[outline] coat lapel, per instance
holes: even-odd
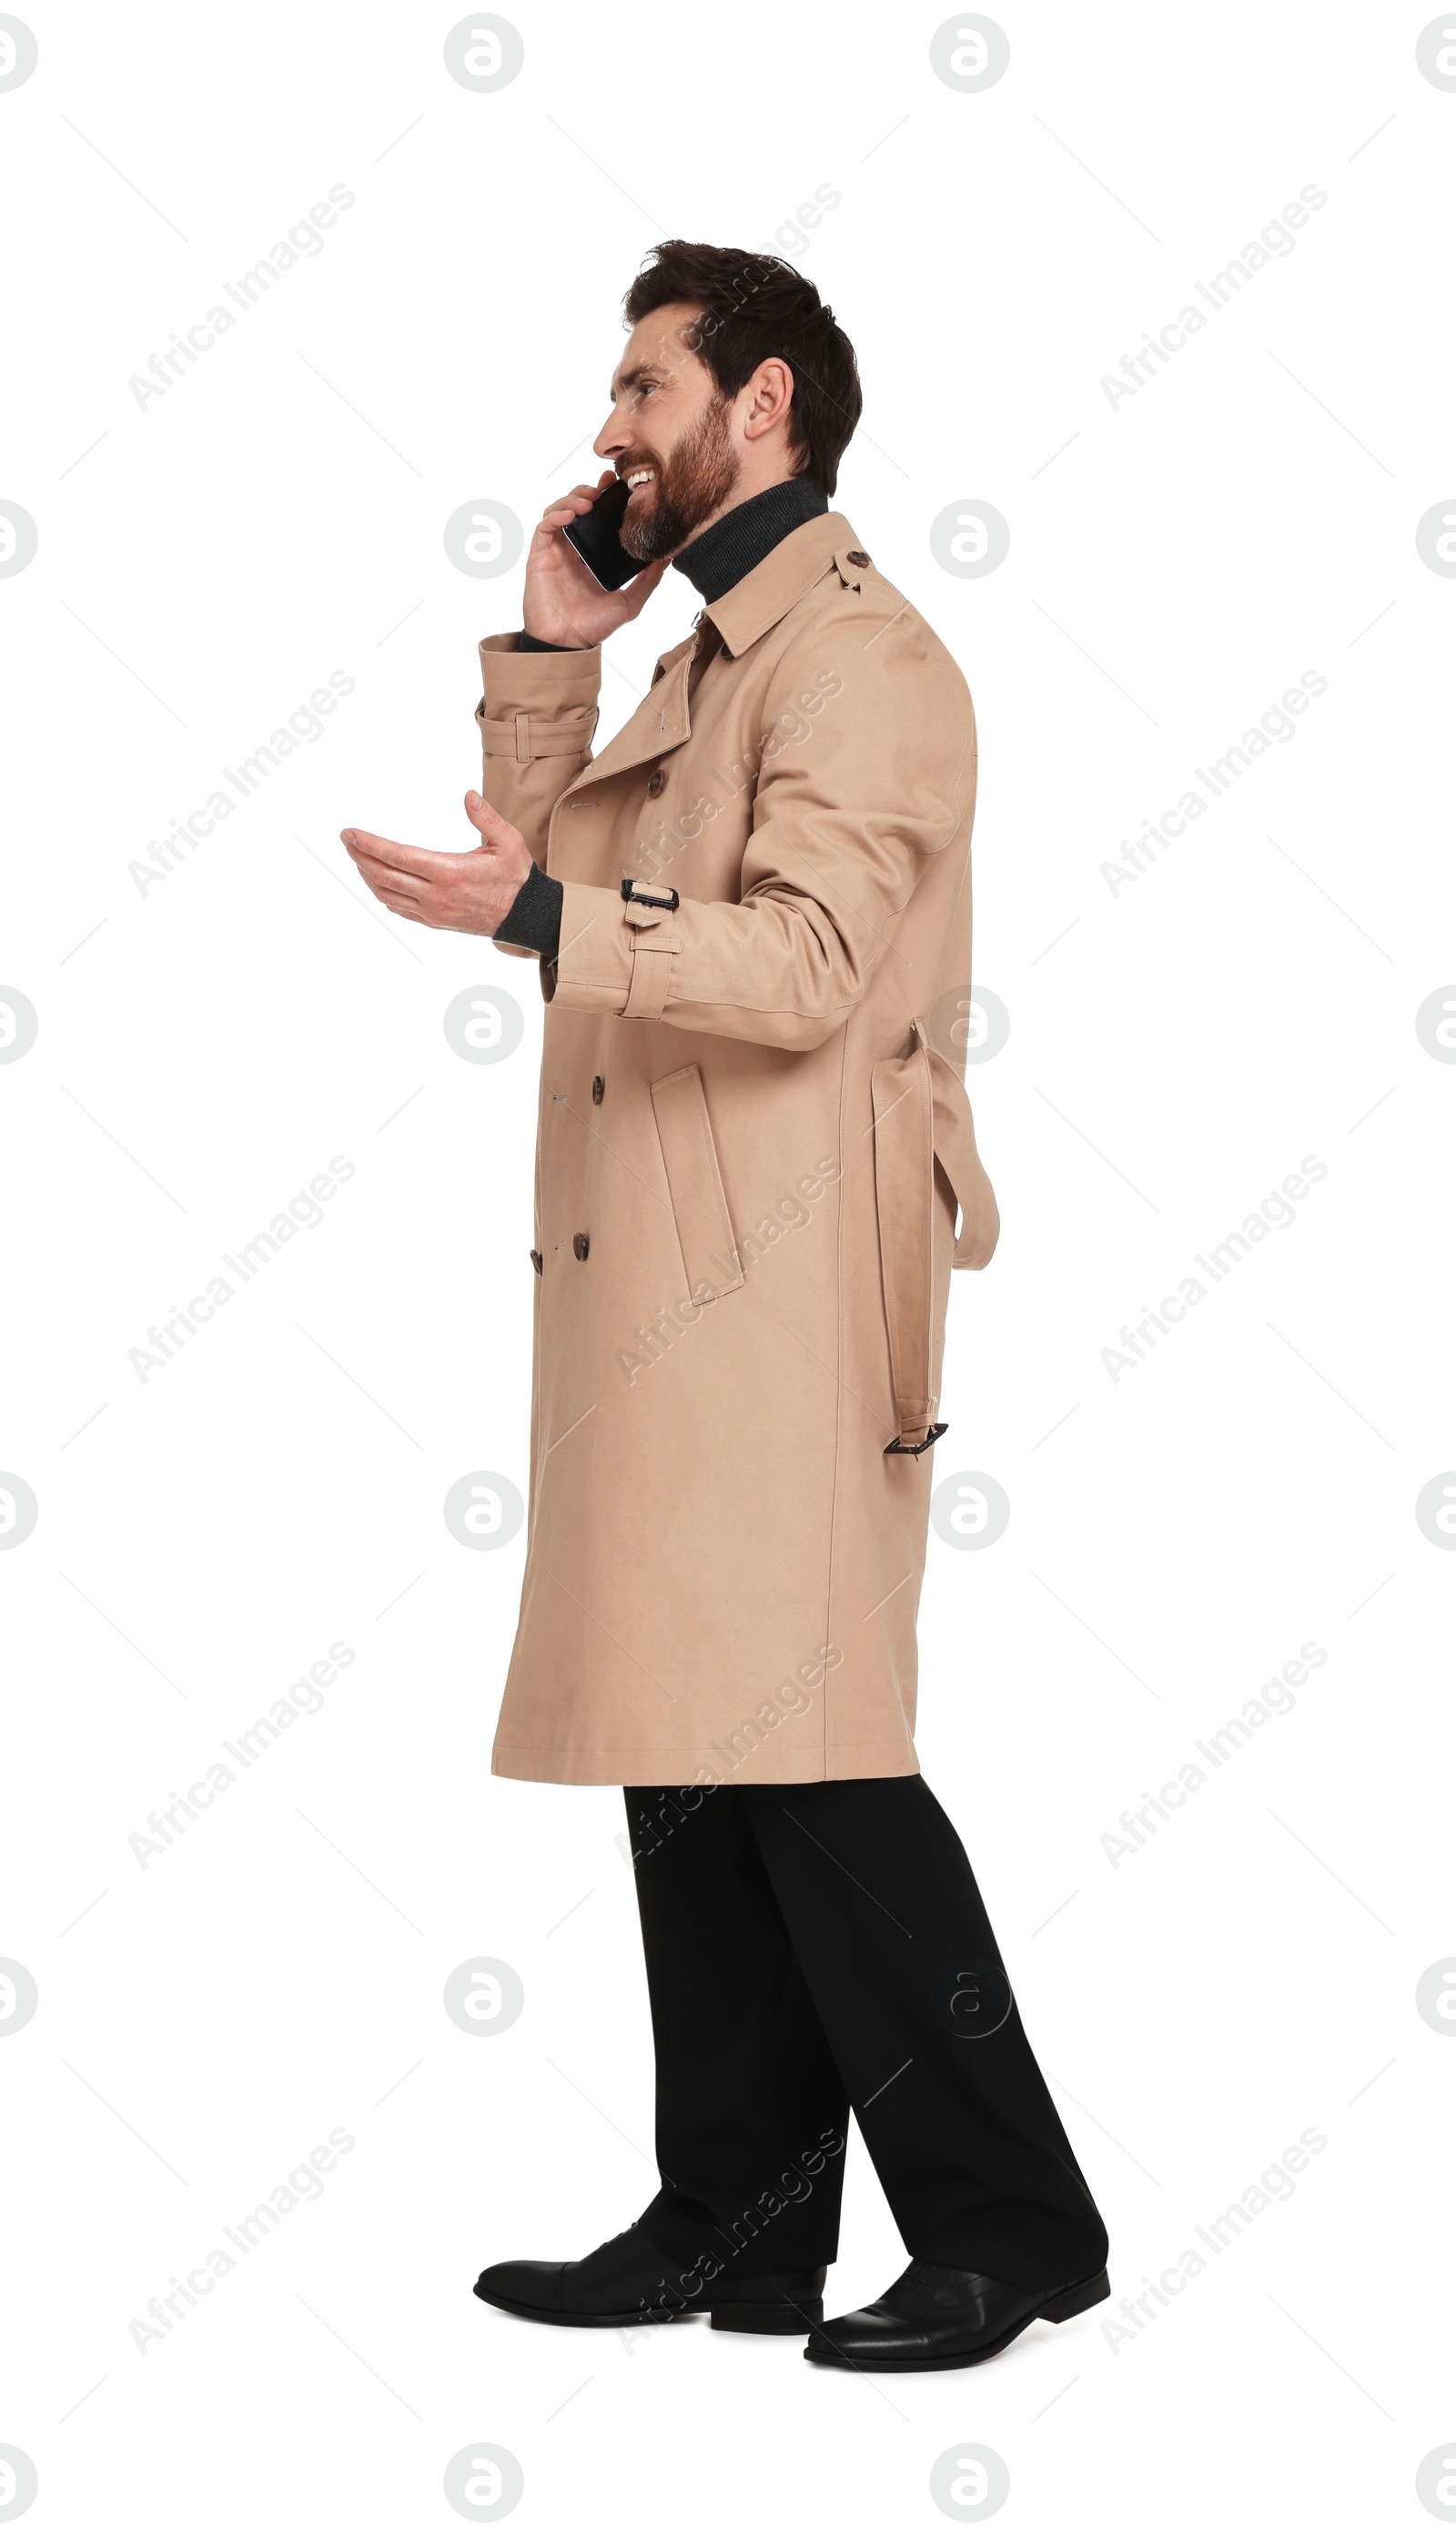
[[[576,796],[602,780],[628,770],[681,746],[690,736],[691,722],[688,699],[688,683],[691,660],[698,638],[695,631],[660,659],[660,674],[627,723],[568,786],[562,800]]]
[[[729,655],[736,659],[788,612],[843,550],[852,549],[854,532],[844,515],[833,511],[810,520],[792,532],[719,601],[706,606],[700,615],[712,624]],[[604,780],[678,748],[691,735],[688,678],[700,634],[695,630],[660,658],[653,685],[625,725],[562,794],[557,808]]]

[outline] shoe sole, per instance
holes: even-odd
[[[1034,2322],[1042,2320],[1061,2324],[1110,2297],[1109,2277],[1105,2270],[1055,2294],[1044,2307],[992,2342],[961,2353],[898,2359],[863,2358],[830,2350],[819,2351],[806,2347],[804,2358],[818,2365],[850,2369],[879,2374],[908,2374],[967,2368],[997,2356]]]
[[[483,2293],[477,2288],[474,2293],[485,2304],[520,2318],[549,2325],[598,2329],[654,2326],[707,2313],[711,2327],[717,2331],[786,2336],[802,2333],[806,2325],[823,2324],[823,2299],[809,2300],[789,2308],[746,2303],[723,2305],[709,2310],[702,2307],[685,2307],[654,2312],[640,2308],[629,2311],[585,2313],[554,2309],[548,2310]]]

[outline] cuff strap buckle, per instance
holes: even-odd
[[[621,894],[624,900],[666,912],[676,911],[680,905],[680,896],[675,888],[660,890],[642,884],[630,877],[624,877],[621,885]]]

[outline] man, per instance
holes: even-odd
[[[484,791],[464,798],[480,846],[449,857],[344,830],[359,871],[384,905],[423,924],[480,933],[540,963],[545,1014],[535,1210],[535,1359],[526,1577],[493,1763],[501,1776],[625,1787],[656,2048],[659,2191],[638,2222],[579,2262],[496,2262],[475,2288],[512,2314],[598,2327],[707,2309],[716,2328],[808,2335],[811,2360],[890,2371],[961,2367],[1107,2297],[1105,2232],[1030,2050],[968,1862],[915,1761],[916,1640],[950,1268],[986,1262],[999,1229],[960,1076],[936,1016],[968,996],[975,723],[961,673],[915,609],[882,576],[829,497],[862,402],[853,350],[812,285],[777,260],[670,240],[626,294],[629,335],[595,449],[607,472],[548,507],[527,555],[523,629],[482,641]],[[851,2105],[913,2260],[881,2302],[823,2323]],[[636,615],[672,561],[704,604],[623,730],[593,757],[602,641]],[[599,587],[563,533],[617,477],[631,487],[620,538],[642,572],[615,595]]]

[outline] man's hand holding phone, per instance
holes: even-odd
[[[563,532],[591,511],[599,496],[617,483],[616,470],[607,470],[594,487],[580,484],[549,506],[532,538],[526,564],[523,615],[525,630],[542,642],[580,648],[595,646],[638,614],[664,575],[669,557],[642,567],[624,589],[605,590]]]

